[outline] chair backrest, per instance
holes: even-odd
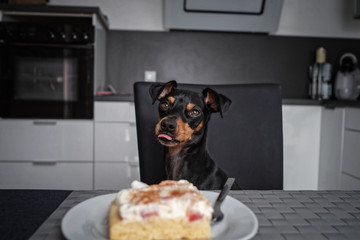
[[[232,103],[229,110],[221,118],[219,113],[213,113],[208,125],[208,137],[207,142],[209,154],[215,161],[229,176],[234,177],[240,186],[245,190],[266,189],[283,189],[283,146],[282,123],[282,98],[280,85],[274,84],[253,84],[219,85],[179,84],[177,88],[201,92],[204,88],[209,87],[231,99]],[[136,82],[134,86],[135,105],[141,181],[150,184],[158,183],[165,178],[165,169],[164,165],[165,149],[157,140],[155,136],[155,126],[158,120],[158,103],[152,104],[152,100],[149,94],[150,82]]]

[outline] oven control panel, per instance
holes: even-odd
[[[12,22],[0,22],[0,42],[17,43],[15,42],[34,43],[56,43],[79,44],[90,44],[94,43],[94,27],[90,26],[76,24],[56,23],[34,23]]]

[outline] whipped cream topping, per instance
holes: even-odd
[[[173,181],[169,179],[158,184],[148,186],[144,183],[135,180],[131,185],[132,189],[124,189],[119,192],[116,197],[116,203],[119,207],[119,211],[120,215],[123,220],[135,220],[139,221],[147,219],[154,216],[164,218],[186,218],[190,221],[206,218],[210,219],[213,211],[211,205],[203,195],[198,190],[194,185],[185,180]]]

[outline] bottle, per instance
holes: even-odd
[[[316,50],[316,58],[315,62],[311,68],[310,66],[311,74],[311,80],[309,93],[312,99],[322,100],[325,99],[329,99],[331,95],[331,82],[330,84],[331,76],[331,68],[332,70],[331,64],[326,62],[326,50],[322,47],[321,47]]]

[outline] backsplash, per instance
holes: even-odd
[[[339,59],[343,53],[352,52],[360,59],[360,40],[352,39],[294,37],[274,36],[251,34],[233,33],[197,32],[178,31],[168,32],[113,31],[108,33],[107,58],[107,81],[119,92],[125,94],[133,93],[133,82],[144,81],[144,71],[150,70],[157,72],[157,81],[163,81],[176,80],[182,83],[217,84],[256,83],[281,83],[284,98],[308,98],[309,67],[315,60],[315,52],[318,47],[324,47],[327,51],[327,61],[333,65],[333,80],[338,67]]]

